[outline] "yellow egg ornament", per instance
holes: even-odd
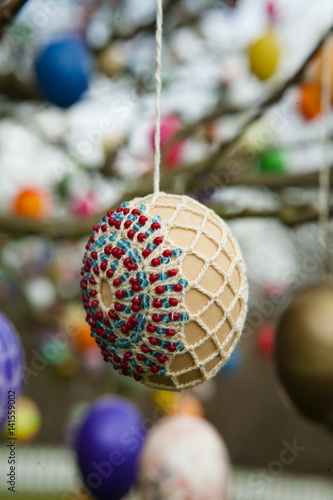
[[[187,196],[159,193],[123,203],[116,211],[109,211],[96,226],[88,242],[83,262],[81,286],[83,303],[92,332],[106,362],[110,362],[116,370],[153,388],[177,390],[195,386],[214,376],[227,361],[239,340],[246,316],[248,290],[244,262],[238,245],[225,222],[211,210]]]
[[[42,419],[40,411],[35,402],[30,398],[26,396],[21,396],[16,403],[16,414],[14,435],[20,445],[24,445],[29,444],[35,440],[40,430]],[[10,435],[10,430],[8,427],[7,436],[8,439],[14,437]]]
[[[153,393],[153,400],[155,404],[160,410],[166,414],[190,415],[204,417],[204,410],[202,405],[199,399],[194,395],[187,391],[180,393],[161,390],[158,390]]]
[[[180,393],[167,391],[163,390],[157,390],[153,392],[153,402],[162,412],[166,414],[171,414],[176,412],[174,411],[178,408],[179,404]]]
[[[252,73],[257,76],[260,80],[264,81],[270,78],[276,71],[280,58],[280,48],[279,43],[274,31],[269,31],[251,45],[249,49],[249,54],[250,68]]]

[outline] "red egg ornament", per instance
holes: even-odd
[[[262,357],[268,358],[272,358],[274,350],[275,334],[276,326],[272,323],[265,323],[257,330],[256,335],[256,343],[257,349],[259,353]]]

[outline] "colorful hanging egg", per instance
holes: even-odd
[[[16,414],[15,429],[15,436],[18,441],[20,445],[24,445],[32,443],[36,439],[41,427],[42,421],[41,414],[38,407],[34,401],[30,397],[23,396],[17,401],[15,410]],[[9,428],[9,433],[7,430],[7,437],[9,440],[11,436]]]
[[[86,490],[90,491],[96,500],[119,500],[129,493],[136,479],[140,453],[145,440],[146,429],[140,414],[133,404],[122,398],[103,398],[93,403],[78,424],[75,430],[74,445],[78,465]]]
[[[12,417],[14,409],[9,406],[15,406],[16,401],[21,392],[24,376],[24,357],[23,350],[20,339],[16,331],[10,321],[0,311],[0,431],[9,416],[12,423],[13,419]]]
[[[165,414],[170,414],[175,413],[179,405],[180,393],[167,391],[163,390],[154,391],[152,396],[154,404]]]
[[[243,259],[237,243],[226,224],[211,210],[186,196],[160,194],[123,203],[115,212],[111,211],[96,225],[87,245],[83,262],[81,287],[84,306],[92,332],[102,352],[104,359],[125,375],[129,375],[151,387],[176,390],[197,385],[215,375],[227,360],[235,347],[240,336],[245,320],[247,304],[247,283]]]
[[[188,391],[184,391],[186,392],[180,394],[179,402],[175,412],[175,414],[180,415],[184,415],[200,417],[204,417],[204,409],[202,404],[199,399]]]
[[[249,49],[250,66],[251,72],[261,80],[266,80],[272,76],[276,71],[280,58],[280,49],[278,41],[274,32],[273,31],[269,31],[255,42]]]
[[[203,406],[198,398],[194,395],[187,391],[183,393],[171,392],[169,391],[159,390],[154,392],[153,397],[154,403],[160,410],[166,414],[188,415],[204,417],[204,411]]]
[[[230,471],[228,453],[221,437],[213,426],[203,419],[193,416],[176,415],[161,420],[152,430],[144,446],[140,462],[140,484],[143,500],[183,500],[187,499],[194,500],[229,500],[229,491]]]
[[[70,347],[67,343],[58,341],[57,336],[58,332],[52,335],[48,331],[48,335],[42,338],[40,345],[40,350],[44,359],[52,366],[59,367],[66,364],[71,361],[72,357],[72,352]]]
[[[305,120],[311,120],[317,117],[321,114],[322,110],[321,97],[321,88],[320,84],[314,83],[304,83],[299,86],[300,97],[299,95],[299,109],[302,116]]]
[[[332,427],[333,422],[333,288],[331,282],[310,287],[295,296],[283,314],[278,325],[275,343],[275,362],[279,378],[290,399],[299,411],[306,417],[316,422]]]
[[[274,348],[275,336],[275,332],[276,328],[274,323],[267,322],[258,328],[256,332],[256,345],[258,353],[263,357],[267,358],[271,358],[273,354]]]
[[[271,23],[276,23],[278,20],[280,16],[280,7],[277,2],[273,1],[269,1],[266,5],[266,10],[268,19],[270,22]]]
[[[286,161],[284,151],[278,149],[274,149],[263,152],[258,159],[260,171],[264,174],[275,175],[281,175],[285,174],[287,170],[286,165]]]
[[[97,58],[98,69],[108,77],[111,78],[116,75],[125,71],[128,64],[128,56],[126,48],[126,44],[122,41],[114,41],[111,45],[102,50],[99,54]]]
[[[309,74],[310,80],[314,82],[321,86],[322,81],[323,65],[323,51],[322,48],[312,60],[309,66]],[[333,82],[333,49],[331,46],[330,54],[331,82]],[[331,100],[333,105],[333,85],[331,88]]]
[[[78,36],[72,35],[65,35],[67,36],[57,38],[41,49],[36,58],[35,65],[36,78],[38,83],[46,98],[53,104],[62,108],[67,108],[76,103],[88,88],[92,72],[92,60],[91,55],[85,43]]]
[[[94,216],[98,211],[99,206],[97,197],[93,190],[88,190],[84,191],[81,189],[80,191],[72,195],[69,201],[69,205],[70,213],[77,217],[82,219]]]
[[[241,369],[243,365],[244,361],[244,356],[242,351],[237,345],[237,347],[232,353],[230,357],[224,366],[223,365],[220,371],[220,375],[232,376],[237,374]]]
[[[13,213],[19,216],[37,219],[43,219],[47,218],[50,214],[52,202],[50,193],[44,190],[37,188],[32,187],[30,188],[24,188],[18,192],[14,198],[12,206],[13,206]]]
[[[94,340],[90,334],[90,327],[85,320],[85,316],[83,311],[79,304],[75,303],[68,303],[62,312],[61,317],[60,326],[71,341],[71,342],[76,349],[82,352],[89,350],[96,345]]]

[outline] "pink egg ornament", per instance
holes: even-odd
[[[98,201],[94,192],[90,190],[86,191],[80,192],[74,194],[71,198],[69,202],[69,206],[71,213],[75,216],[79,218],[87,218],[95,215],[98,211]]]

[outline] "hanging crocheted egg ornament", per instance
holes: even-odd
[[[275,344],[275,364],[279,378],[287,394],[300,413],[311,420],[332,427],[333,421],[333,284],[323,283],[306,289],[294,297],[282,316],[277,328]]]
[[[84,306],[92,332],[105,360],[113,364],[114,368],[151,387],[178,390],[197,385],[215,375],[230,356],[240,336],[245,320],[247,304],[247,282],[245,274],[245,265],[237,243],[226,224],[211,210],[188,197],[160,193],[124,203],[115,212],[111,211],[96,225],[87,245],[83,263],[81,287]]]

